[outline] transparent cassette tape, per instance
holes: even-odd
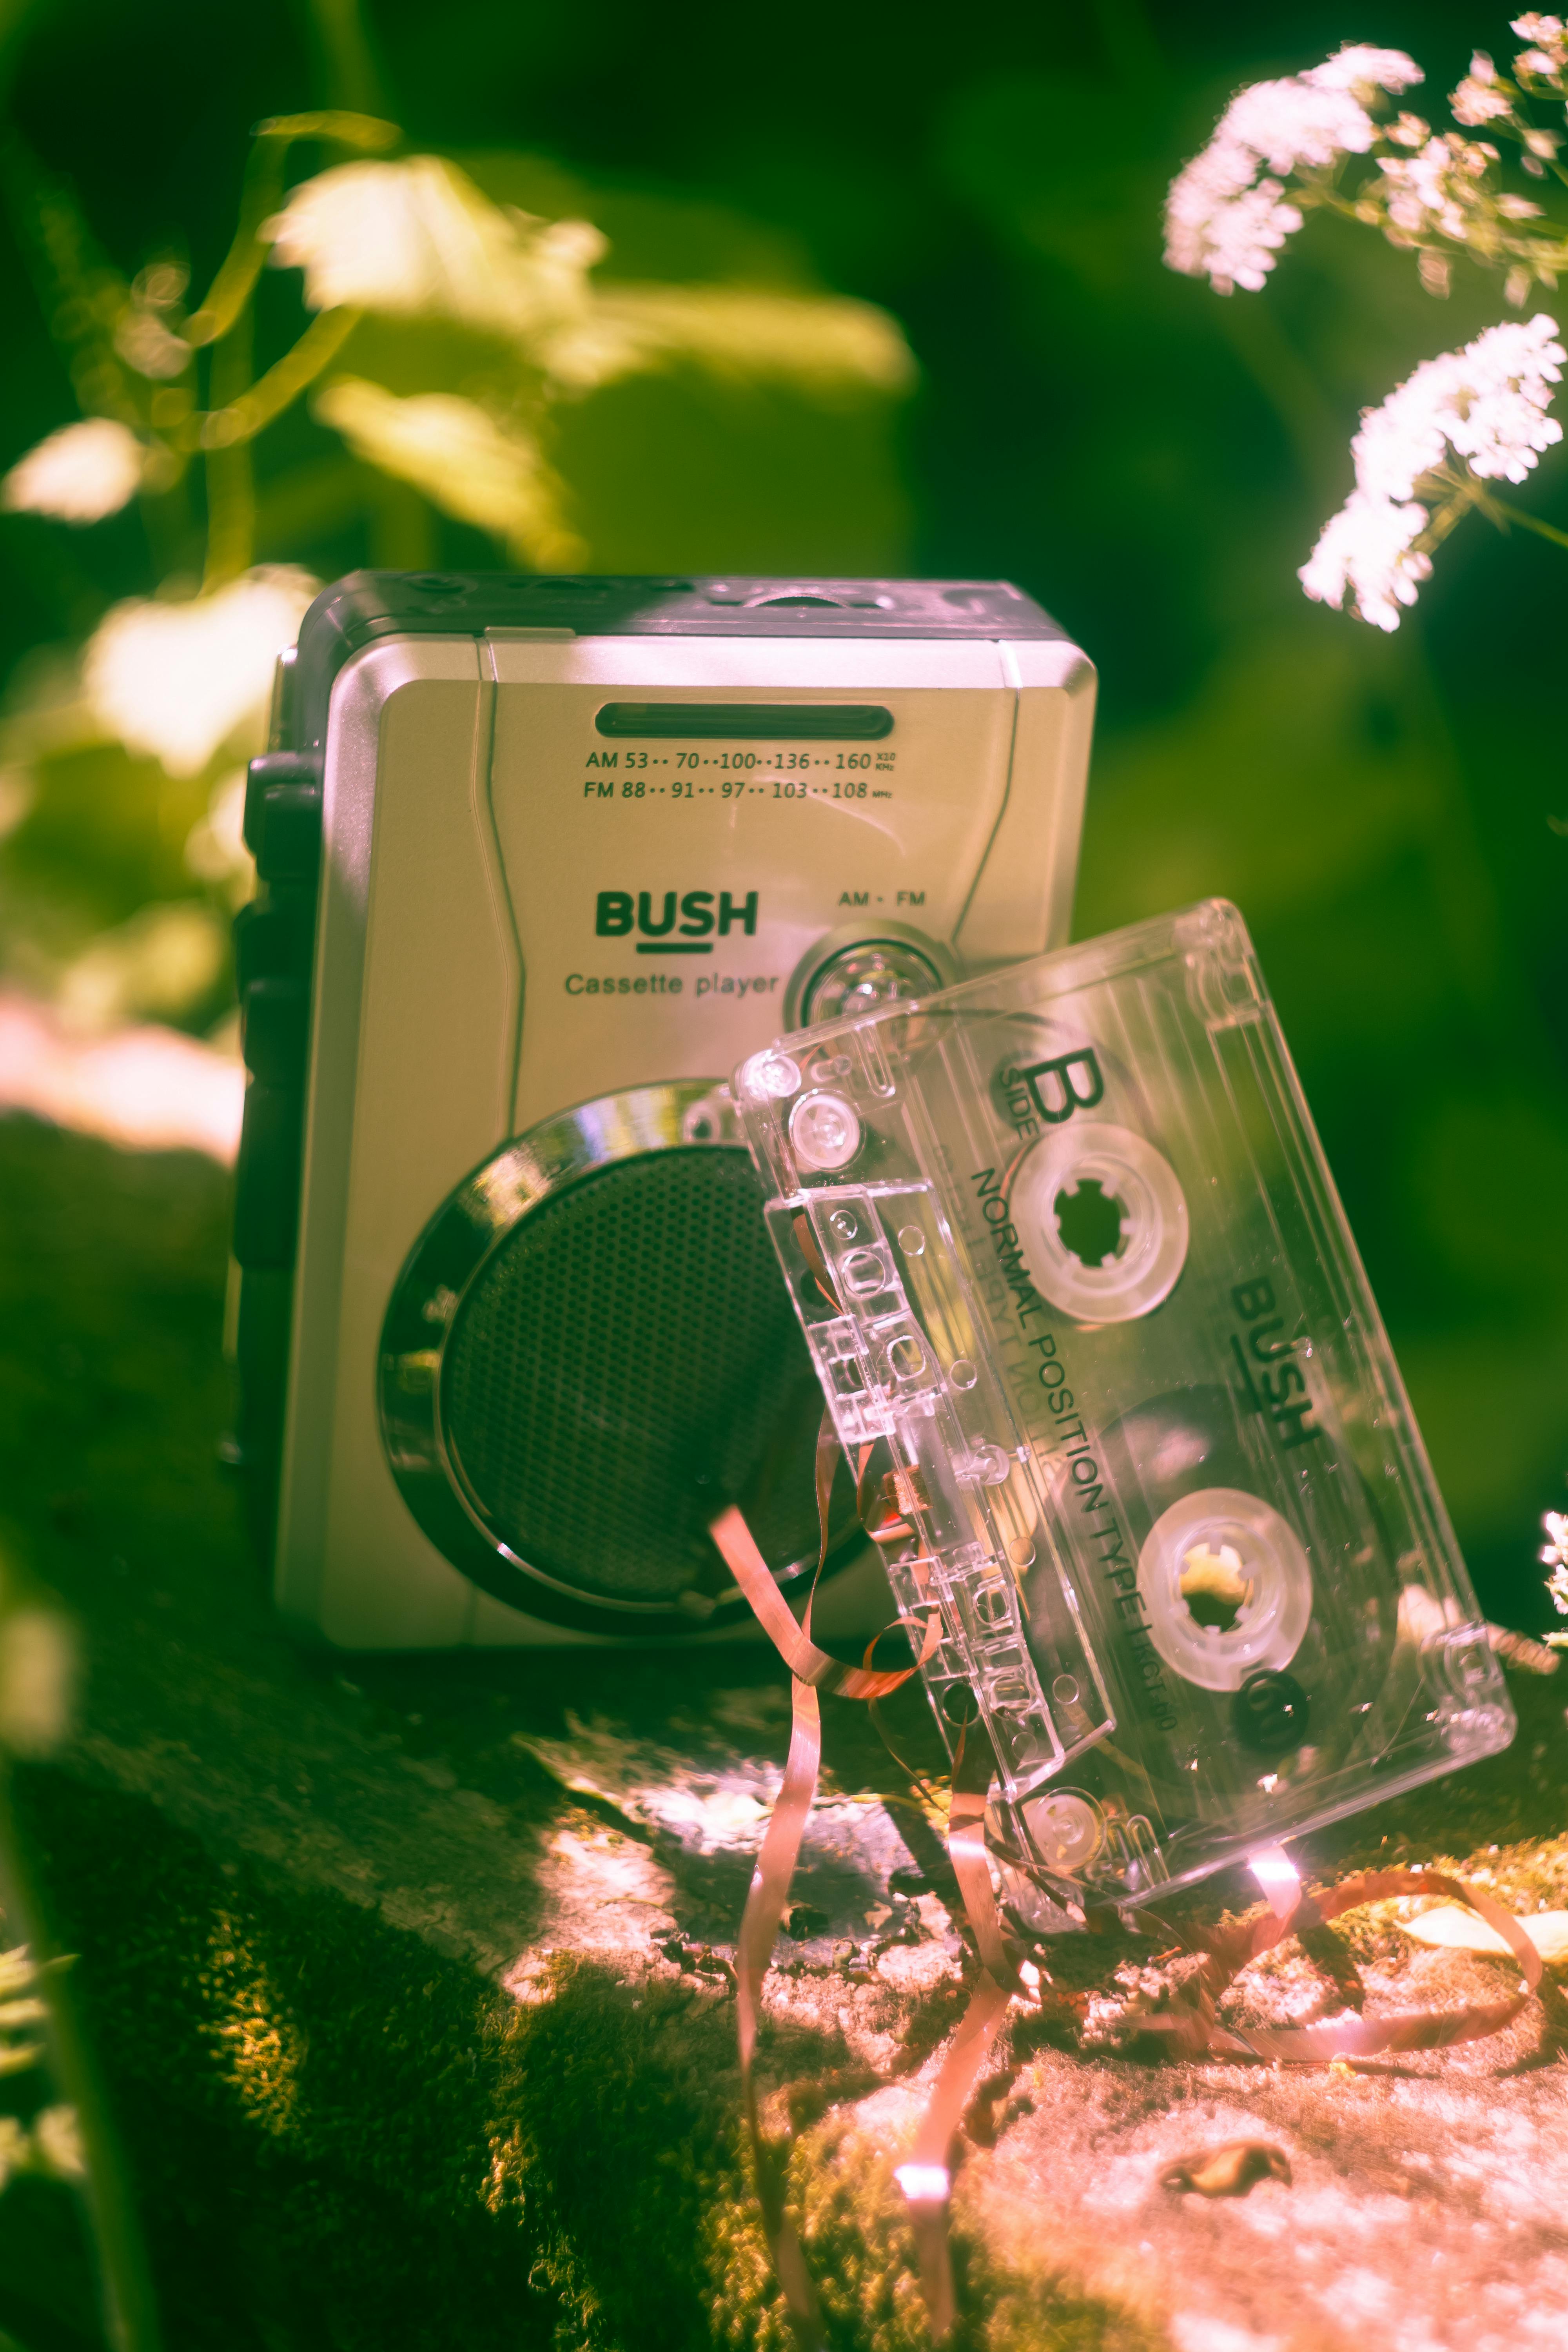
[[[1057,1899],[1137,1903],[1507,1745],[1514,1719],[1391,1352],[1239,915],[1217,900],[930,996],[866,1010],[786,1039],[742,1066],[734,1090],[769,1194],[768,1221],[843,1445],[857,1465],[882,1444],[907,1540],[891,1548],[888,1570],[901,1612],[942,1619],[924,1677],[949,1744],[978,1709],[995,1751],[992,1839],[999,1855]]]

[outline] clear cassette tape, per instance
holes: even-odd
[[[999,1857],[1058,1900],[1137,1903],[1507,1745],[1514,1718],[1386,1339],[1238,913],[1214,901],[921,999],[884,1004],[789,1037],[741,1066],[735,1094],[769,1195],[768,1222],[842,1444],[858,1469],[880,1444],[904,1538],[889,1547],[888,1571],[902,1614],[942,1622],[923,1675],[949,1747],[978,1710],[994,1749],[992,1840]]]

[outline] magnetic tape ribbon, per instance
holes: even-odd
[[[1182,1934],[1176,1939],[1204,1960],[1171,2011],[1142,2017],[1142,2029],[1166,2036],[1173,2055],[1311,2063],[1447,2046],[1495,2034],[1518,2016],[1542,1986],[1542,1958],[1516,1918],[1479,1891],[1440,1873],[1394,1870],[1366,1874],[1300,1900],[1283,1916],[1273,1908],[1217,1933],[1206,1947]],[[763,1987],[816,1788],[821,1756],[820,1690],[870,1705],[901,1688],[927,1662],[941,1640],[941,1608],[934,1599],[925,1622],[905,1616],[893,1621],[921,1638],[913,1664],[893,1672],[871,1667],[878,1635],[858,1668],[835,1659],[810,1638],[812,1603],[828,1549],[830,1497],[839,1454],[831,1415],[825,1414],[816,1447],[816,1485],[820,1532],[817,1568],[800,1622],[795,1622],[737,1507],[730,1507],[709,1528],[738,1586],[792,1674],[792,1735],[785,1772],[751,1882],[737,1943],[738,2038],[743,2096],[765,2238],[801,2352],[819,2352],[824,2341],[819,2304],[800,2242],[784,2208],[784,2163],[764,2142],[757,2104],[753,2065]],[[1504,2000],[1368,2019],[1353,2012],[1308,2027],[1237,2031],[1218,2023],[1217,2002],[1244,1968],[1289,1937],[1309,1932],[1362,1904],[1415,1894],[1441,1895],[1472,1908],[1510,1947],[1524,1973],[1520,1992]],[[948,1850],[981,1967],[919,2126],[911,2158],[897,2169],[914,2227],[922,2293],[933,2337],[940,2344],[953,2325],[954,2302],[948,2227],[951,2145],[1011,1999],[1025,1990],[1005,1947],[983,1824],[995,1758],[976,1719],[960,1728],[951,1776]],[[857,1464],[857,1510],[874,1542],[913,1539],[919,1489],[910,1474],[893,1471],[889,1509],[871,1525],[868,1444]],[[796,1235],[816,1284],[830,1305],[839,1302],[805,1219],[795,1218]],[[918,1588],[926,1587],[919,1558],[910,1563]],[[1142,1914],[1167,1934],[1157,1914]]]
[[[1141,2017],[1141,2029],[1164,2036],[1173,2056],[1310,2063],[1450,2046],[1495,2034],[1520,2015],[1542,1984],[1542,1958],[1516,1918],[1480,1891],[1441,1873],[1394,1869],[1365,1874],[1300,1899],[1284,1916],[1271,1908],[1218,1931],[1205,1946],[1181,1933],[1175,1938],[1204,1960],[1171,2011]],[[940,1614],[894,1621],[922,1637],[915,1663],[896,1672],[871,1668],[872,1642],[859,1668],[835,1660],[810,1638],[813,1591],[797,1624],[737,1508],[727,1509],[710,1530],[732,1575],[792,1673],[793,1726],[786,1769],[748,1892],[737,1945],[737,2021],[742,2089],[764,2235],[802,2352],[822,2352],[821,2311],[801,2244],[784,2208],[784,2162],[763,2139],[753,2068],[763,1990],[815,1794],[821,1759],[820,1690],[874,1704],[903,1685],[926,1662],[940,1640]],[[1364,1904],[1411,1895],[1437,1895],[1468,1906],[1503,1939],[1519,1962],[1524,1980],[1517,1993],[1500,2000],[1368,2019],[1352,2011],[1307,2027],[1233,2029],[1218,2023],[1217,2002],[1245,1968],[1269,1949]],[[960,1729],[952,1771],[948,1848],[981,1969],[929,2098],[910,2158],[896,2173],[911,2211],[923,2295],[933,2337],[940,2344],[953,2325],[954,2302],[948,2227],[951,2145],[1011,2000],[1023,1988],[1004,1941],[988,1863],[983,1820],[995,1760],[984,1732],[973,1722]],[[817,1574],[826,1556],[829,1496],[838,1453],[830,1421],[825,1421],[817,1449],[816,1486],[822,1533]],[[858,1499],[865,1499],[868,1446],[858,1463]],[[1173,1932],[1153,1913],[1141,1916],[1166,1935]]]
[[[823,2339],[819,2305],[799,2241],[784,2208],[784,2165],[763,2138],[757,2105],[754,2062],[763,1990],[816,1790],[821,1759],[820,1690],[872,1703],[903,1686],[932,1655],[942,1634],[936,1603],[926,1620],[896,1619],[921,1641],[914,1664],[899,1670],[873,1669],[874,1639],[859,1668],[835,1660],[810,1638],[815,1580],[800,1623],[784,1601],[739,1509],[732,1507],[714,1519],[710,1531],[737,1583],[792,1674],[792,1735],[784,1775],[751,1882],[737,1942],[737,2025],[742,2090],[764,2235],[802,2352],[817,2352]],[[911,2160],[898,2171],[914,2224],[922,2289],[933,2336],[940,2342],[952,2323],[953,2294],[947,2230],[951,2143],[1018,1979],[1005,1949],[985,1851],[982,1819],[995,1763],[988,1740],[973,1724],[961,1732],[952,1772],[948,1844],[982,1968],[921,2119]],[[825,1417],[816,1455],[816,1489],[821,1534],[817,1575],[826,1555],[829,1498],[839,1450],[830,1420]],[[858,1499],[864,1497],[869,1446],[858,1462]]]
[[[1204,1948],[1184,1938],[1189,1949],[1204,1949],[1204,1964],[1184,1988],[1173,2011],[1140,2018],[1142,2030],[1169,2036],[1174,2053],[1188,2057],[1231,2056],[1280,2063],[1315,2063],[1446,2047],[1491,2035],[1510,2024],[1541,1991],[1542,1957],[1517,1918],[1479,1889],[1438,1872],[1392,1869],[1360,1874],[1330,1890],[1304,1895],[1285,1917],[1270,1910],[1219,1931]],[[1504,1940],[1519,1962],[1524,1980],[1519,1991],[1504,2000],[1462,2004],[1450,2011],[1415,2010],[1368,2019],[1352,2011],[1305,2027],[1231,2029],[1218,2024],[1216,2004],[1247,1965],[1286,1939],[1321,1927],[1358,1906],[1402,1895],[1439,1895],[1469,1907]],[[1142,1915],[1163,1928],[1157,1915]]]
[[[952,2185],[947,2161],[955,2134],[1012,1997],[1023,1989],[1003,1940],[984,1832],[984,1816],[995,1760],[989,1740],[973,1723],[960,1732],[952,1771],[948,1848],[981,1964],[979,1975],[941,2069],[917,2132],[912,2157],[896,2174],[910,2203],[919,2258],[921,2289],[933,2337],[941,2343],[955,2318],[947,2214]]]

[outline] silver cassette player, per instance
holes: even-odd
[[[271,751],[254,765],[247,819],[262,885],[237,943],[249,1086],[237,1201],[242,1461],[283,1611],[300,1628],[344,1646],[397,1648],[706,1635],[751,1628],[706,1529],[718,1499],[741,1502],[781,1580],[816,1559],[813,1445],[821,1409],[808,1356],[777,1283],[755,1179],[724,1083],[729,1069],[787,1024],[931,989],[1037,951],[1067,935],[1089,745],[1095,676],[1086,657],[1029,599],[1000,583],[738,579],[652,580],[360,573],[313,605],[282,679]],[[852,1513],[836,1532],[829,1612],[868,1558]]]

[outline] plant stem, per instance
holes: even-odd
[[[225,445],[208,446],[205,453],[207,550],[202,589],[207,593],[238,577],[248,568],[254,553],[255,499],[252,459],[248,440],[237,437]],[[247,299],[226,335],[215,347],[211,369],[210,395],[215,413],[230,413],[249,387],[254,331],[253,305]]]
[[[190,569],[195,531],[188,491],[188,470],[182,465],[174,478],[163,488],[143,487],[138,498],[154,576],[160,581],[174,573]]]
[[[334,103],[367,110],[386,106],[385,84],[364,19],[361,0],[310,0],[308,15],[319,47],[323,79]]]
[[[250,295],[269,251],[261,231],[282,202],[284,169],[289,150],[297,140],[314,139],[362,152],[380,152],[396,143],[402,134],[397,126],[376,118],[338,110],[275,118],[258,126],[247,165],[235,237],[203,304],[186,322],[186,338],[197,347],[218,341],[229,331]]]
[[[206,450],[225,449],[249,440],[268,425],[330,364],[360,320],[361,311],[346,306],[319,313],[291,350],[237,397],[191,421],[194,445]]]
[[[1486,512],[1502,527],[1518,524],[1558,545],[1568,548],[1568,533],[1525,510],[1484,492],[1479,502]]]
[[[281,202],[283,173],[289,142],[258,136],[251,147],[245,170],[237,225],[233,241],[202,305],[188,320],[185,329],[187,340],[196,348],[226,335],[246,305],[268,253],[258,233]]]

